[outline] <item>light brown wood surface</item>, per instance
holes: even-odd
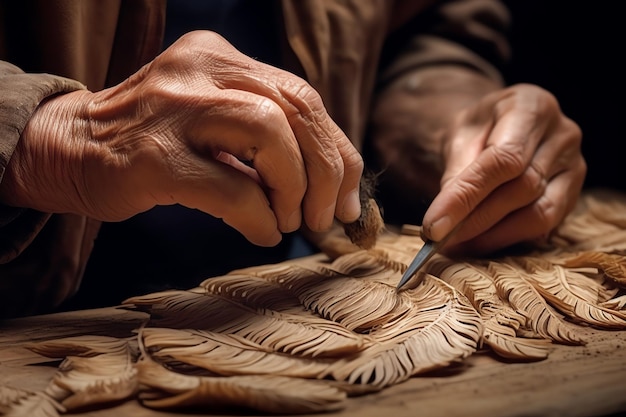
[[[486,353],[473,355],[459,365],[452,366],[436,373],[422,375],[374,394],[351,398],[346,409],[330,415],[338,416],[380,416],[387,417],[418,416],[482,416],[600,416],[626,414],[626,331],[603,331],[583,328],[588,342],[587,346],[569,346],[555,345],[548,359],[539,362],[521,363],[507,363]],[[32,390],[44,389],[59,363],[33,353],[24,347],[25,343],[78,335],[95,334],[121,337],[130,335],[146,316],[114,307],[0,321],[0,384]],[[110,408],[88,411],[73,416],[187,416],[208,415],[190,413],[180,414],[151,411],[133,400]],[[209,415],[234,415],[222,410]]]

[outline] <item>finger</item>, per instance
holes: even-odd
[[[547,186],[547,181],[541,173],[531,164],[523,175],[503,185],[495,190],[470,213],[465,221],[463,226],[449,241],[448,246],[472,239],[490,229],[510,213],[530,205],[543,195]],[[523,224],[517,227],[525,227]]]
[[[444,184],[456,177],[479,156],[482,151],[486,148],[488,140],[494,124],[490,115],[479,109],[473,109],[470,111],[462,112],[450,132],[451,140],[447,142],[447,148],[444,152],[445,160],[445,169],[441,181]]]
[[[216,160],[231,166],[234,168],[247,175],[254,180],[263,188],[263,182],[258,173],[254,168],[243,162],[232,155],[228,153],[220,151],[215,157]]]
[[[170,187],[174,194],[174,201],[187,207],[200,210],[221,219],[244,235],[250,242],[262,246],[273,246],[279,243],[282,237],[277,225],[276,217],[264,192],[257,182],[249,176],[228,164],[204,159],[195,155],[190,155],[179,163],[176,177]]]
[[[304,197],[303,215],[307,224],[314,232],[330,229],[335,215],[343,222],[352,222],[360,216],[359,184],[363,169],[363,162],[360,155],[342,131],[326,112],[319,94],[306,84],[287,83],[276,87],[280,94],[276,99],[286,115],[300,147],[306,168],[308,180],[308,187]]]
[[[363,175],[364,165],[363,159],[355,147],[348,141],[339,141],[337,148],[343,160],[344,168],[344,173],[337,200],[338,204],[336,208],[335,215],[338,219],[345,223],[351,223],[357,220],[361,214],[361,203],[359,188],[360,181]],[[342,132],[336,135],[342,135]]]
[[[573,181],[570,187],[571,193],[575,193],[584,181],[585,169],[579,165],[584,164],[579,149],[581,133],[577,126],[570,119],[564,119],[558,125],[556,129],[550,129],[546,136],[537,149],[531,163],[521,175],[495,189],[469,216],[462,230],[451,239],[450,244],[473,238],[496,224],[509,213],[528,205],[544,194],[547,184],[556,176],[568,170],[573,170],[569,177]]]
[[[581,150],[582,133],[579,126],[569,118],[562,116],[558,120],[546,134],[538,150],[533,158],[533,162],[544,172],[547,178],[551,178],[559,174],[564,171],[571,170],[576,179],[575,183],[582,183],[586,170]]]
[[[450,231],[474,210],[489,195],[499,186],[519,176],[527,169],[537,145],[541,140],[546,128],[546,123],[538,121],[534,113],[526,113],[509,112],[502,115],[490,133],[484,150],[466,167],[457,175],[442,184],[441,192],[436,196],[425,214],[423,224],[426,236],[436,241],[443,239]]]
[[[218,91],[214,94],[223,102],[220,106],[223,110],[216,111],[214,107],[201,114],[191,132],[194,142],[203,154],[209,147],[214,155],[221,153],[233,155],[239,160],[247,161],[257,173],[258,177],[251,173],[248,165],[236,164],[231,160],[231,165],[261,181],[267,192],[281,231],[290,232],[299,229],[301,222],[301,206],[307,186],[307,173],[298,143],[283,112],[271,99],[251,93],[237,90]]]
[[[272,67],[254,61],[250,63],[259,69],[251,72],[249,68],[239,77],[230,77],[220,83],[224,87],[246,90],[271,99],[280,107],[285,114],[301,150],[308,179],[308,185],[304,198],[303,214],[308,226],[315,231],[326,230],[331,227],[335,214],[342,222],[352,222],[360,216],[360,204],[358,196],[359,184],[363,169],[363,162],[361,156],[343,132],[328,114],[318,93],[305,81]]]
[[[578,181],[578,174],[573,171],[567,171],[555,177],[549,182],[545,192],[541,197],[531,204],[511,213],[493,227],[486,232],[470,240],[464,242],[459,245],[450,244],[446,249],[452,252],[459,251],[467,255],[485,255],[520,242],[531,241],[540,238],[545,238],[549,232],[555,228],[572,209],[576,201],[576,197],[569,192]]]
[[[329,119],[323,120],[306,120],[315,118],[314,111],[307,113],[295,113],[290,116],[291,123],[301,148],[307,171],[309,186],[304,198],[304,216],[309,227],[314,231],[328,230],[331,226],[335,215],[343,222],[348,223],[355,221],[360,216],[359,184],[363,169],[363,163],[361,157],[336,124]]]

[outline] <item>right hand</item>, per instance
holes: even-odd
[[[327,113],[317,92],[303,80],[290,73],[256,61],[240,53],[220,36],[211,32],[199,31],[186,34],[153,61],[121,84],[99,92],[79,91],[52,98],[41,104],[27,125],[8,167],[0,191],[0,199],[6,204],[56,213],[70,212],[105,221],[120,221],[158,205],[180,204],[221,218],[256,244],[266,246],[278,244],[282,233],[299,229],[302,219],[313,232],[330,229],[335,216],[346,224],[356,220],[360,213],[358,190],[363,167],[361,156]]]
[[[442,135],[442,156],[445,166],[441,181],[441,190],[425,213],[423,222],[424,236],[438,242],[463,221],[463,225],[444,249],[445,254],[490,255],[501,249],[523,242],[545,241],[553,231],[575,207],[582,189],[587,169],[581,149],[582,133],[580,127],[563,113],[557,100],[551,93],[538,86],[530,84],[517,84],[486,95],[459,113]]]

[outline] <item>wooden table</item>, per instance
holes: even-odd
[[[626,415],[626,331],[603,331],[583,329],[589,342],[586,346],[569,346],[555,345],[548,359],[539,362],[523,363],[506,363],[487,354],[475,354],[458,366],[415,378],[377,393],[350,399],[347,409],[332,415],[340,416],[382,416],[386,417],[419,416],[471,417],[542,416],[593,416]],[[111,307],[107,308],[63,313],[0,321],[0,384],[33,390],[43,389],[59,365],[24,348],[25,343],[75,335],[96,334],[119,337],[128,336],[146,316],[140,313]],[[115,407],[73,415],[78,416],[182,416],[192,417],[199,414],[176,414],[152,411],[132,400]]]

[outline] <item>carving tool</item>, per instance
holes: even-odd
[[[462,221],[456,226],[441,240],[437,242],[430,240],[426,240],[424,244],[406,270],[398,284],[396,290],[398,292],[422,266],[436,254],[447,242],[450,238],[461,226],[464,222]]]

